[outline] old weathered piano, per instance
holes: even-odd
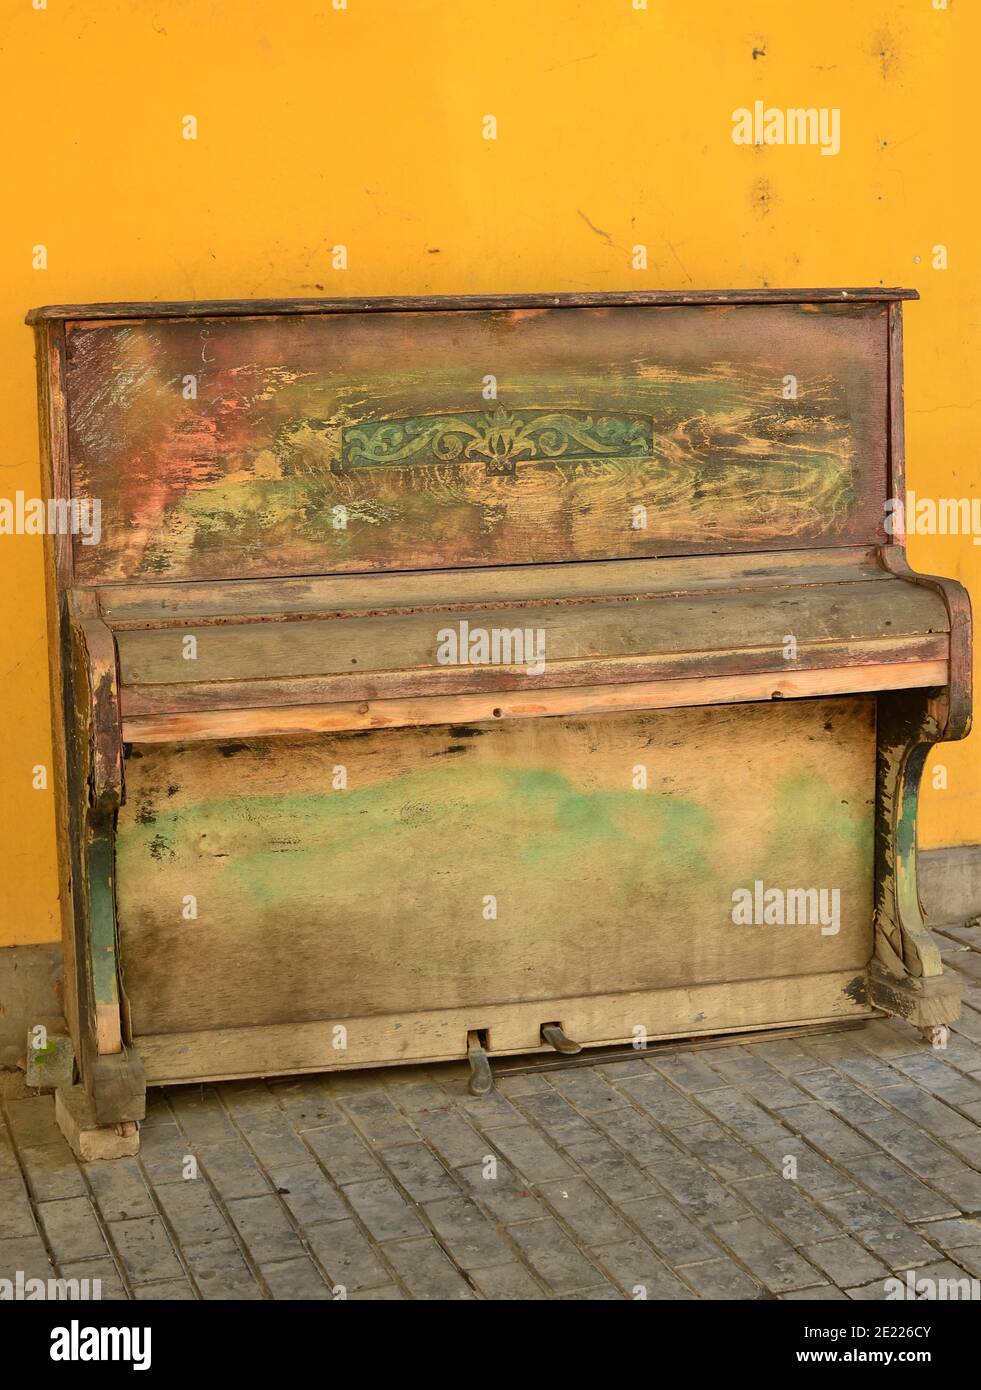
[[[50,609],[69,1018],[84,1096],[100,1126],[140,1120],[145,1085],[469,1057],[476,1090],[490,1084],[489,1057],[897,1014],[940,1044],[959,999],[922,917],[916,886],[916,792],[930,745],[965,735],[970,719],[970,605],[958,583],[911,572],[890,503],[903,495],[901,308],[910,291],[873,289],[58,306],[35,311],[44,452],[52,496],[99,503],[102,535],[52,538]]]

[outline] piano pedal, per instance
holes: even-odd
[[[582,1052],[582,1045],[569,1038],[558,1023],[542,1024],[541,1031],[541,1038],[544,1044],[551,1045],[558,1053],[572,1055]]]
[[[481,1032],[474,1030],[467,1033],[467,1051],[470,1068],[469,1090],[473,1095],[478,1096],[490,1093],[494,1087],[493,1077]]]

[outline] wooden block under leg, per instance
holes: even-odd
[[[61,1130],[77,1158],[84,1162],[136,1156],[139,1150],[139,1133],[137,1123],[126,1122],[115,1125],[99,1125],[92,1100],[81,1084],[58,1089],[55,1093],[55,1116]]]

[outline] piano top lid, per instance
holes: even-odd
[[[24,321],[28,324],[74,320],[119,320],[153,318],[222,318],[247,316],[514,309],[565,307],[592,308],[630,306],[678,306],[760,304],[893,302],[920,298],[916,289],[882,286],[859,288],[769,288],[685,291],[661,290],[605,291],[601,292],[327,298],[119,302],[43,306],[29,310]]]

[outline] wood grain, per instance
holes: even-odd
[[[134,1034],[304,1021],[671,987],[865,968],[871,955],[874,701],[860,698],[577,719],[553,719],[319,737],[134,748],[126,764],[128,795],[117,824],[118,914],[123,969]],[[817,927],[734,926],[732,892],[761,878],[768,885],[839,888],[841,932],[823,936]],[[347,789],[331,790],[336,767],[347,768]],[[181,917],[187,894],[197,898],[197,919]],[[632,785],[640,764],[650,769],[646,791]],[[484,899],[497,898],[497,920],[484,920]]]
[[[570,1033],[589,1047],[636,1042],[635,1028],[644,1028],[649,1041],[784,1028],[788,1025],[858,1020],[874,1014],[865,997],[866,972],[839,972],[660,989],[626,994],[545,1000],[530,1004],[499,1004],[461,1010],[434,1010],[366,1017],[347,1021],[347,1049],[333,1047],[334,1035],[322,1022],[277,1024],[142,1035],[138,1043],[151,1085],[354,1069],[364,1067],[459,1060],[464,1053],[467,1032],[476,1025],[487,1032],[492,1055],[503,1056],[543,1051],[539,1041],[542,1018],[559,1019]]]
[[[100,546],[74,546],[77,581],[85,584],[471,566],[877,543],[885,536],[888,305],[875,303],[770,304],[386,313],[69,324],[67,373],[73,494],[101,497],[107,530]],[[375,461],[372,466],[351,467],[349,442],[360,430]],[[650,448],[621,431],[623,421],[646,421]],[[509,475],[487,471],[503,450],[514,469]],[[797,399],[784,399],[784,378],[798,379]],[[497,380],[497,400],[481,396],[488,376]],[[196,381],[196,399],[183,398],[187,378]]]

